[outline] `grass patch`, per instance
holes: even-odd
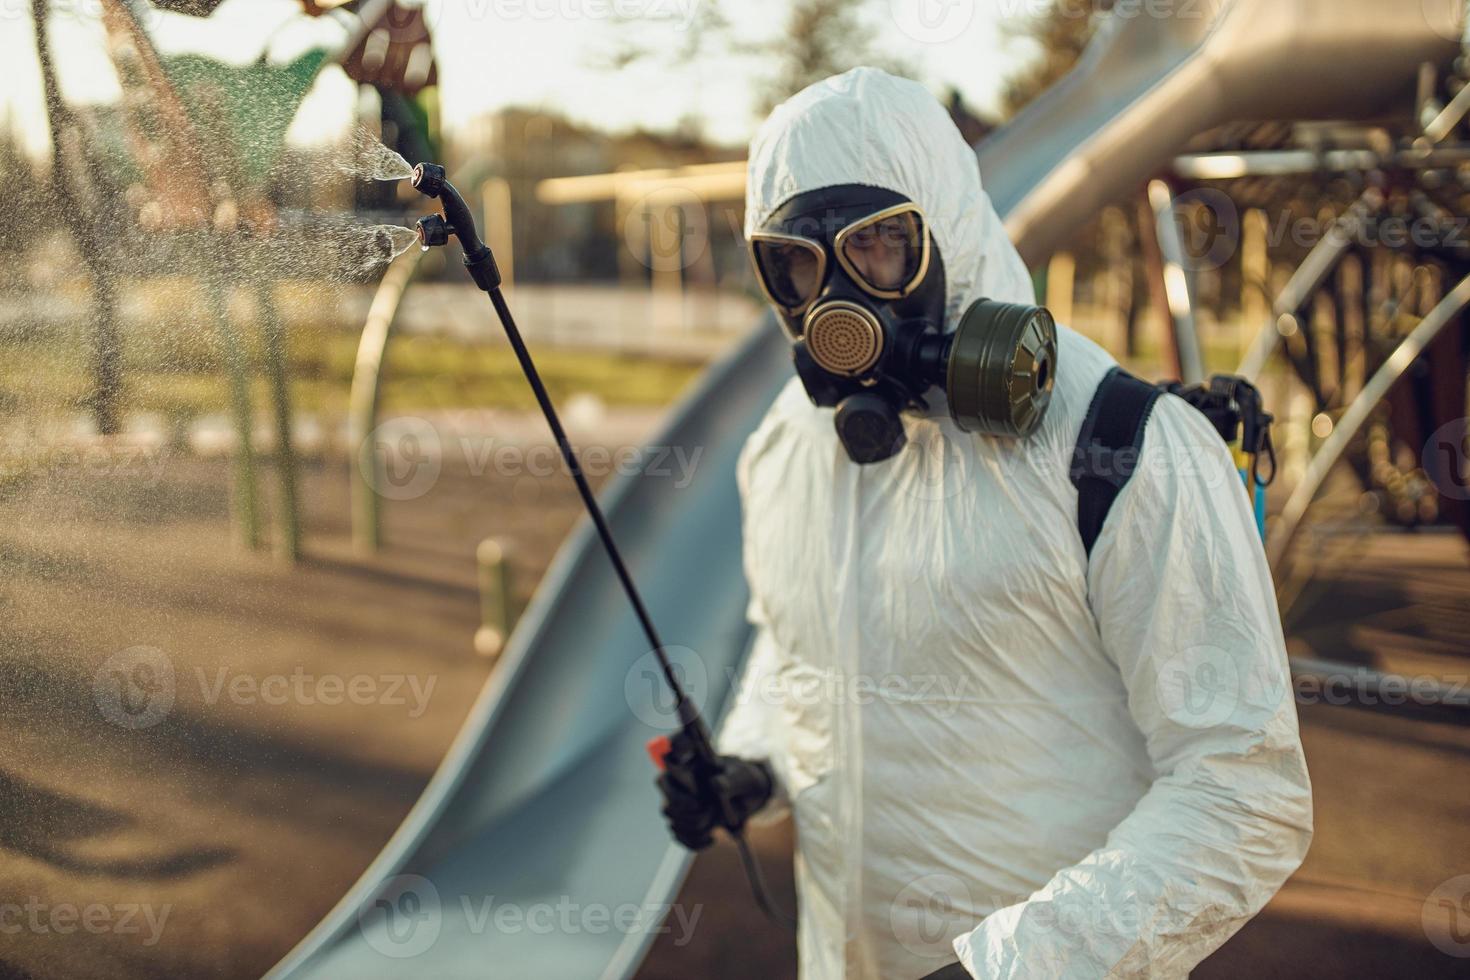
[[[396,411],[472,407],[534,410],[535,402],[512,351],[503,345],[479,346],[444,337],[404,335],[390,341],[382,391],[383,407]],[[229,388],[213,331],[170,331],[173,339],[129,337],[125,354],[124,409],[186,419],[228,410]],[[560,401],[576,394],[590,394],[614,406],[663,406],[675,400],[704,369],[704,364],[593,350],[550,349],[536,353],[537,365],[553,398]],[[0,378],[0,406],[22,415],[83,411],[90,382],[85,338],[69,334],[0,340],[0,356],[6,363]],[[325,416],[346,414],[358,340],[354,334],[299,329],[291,333],[289,356],[295,410]],[[245,336],[252,364],[252,386],[257,413],[266,412],[270,397],[257,336]]]

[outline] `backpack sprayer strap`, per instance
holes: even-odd
[[[1071,481],[1078,491],[1077,525],[1086,551],[1089,557],[1113,503],[1137,467],[1147,421],[1162,390],[1114,366],[1098,385],[1080,431],[1070,472]]]
[[[1099,383],[1079,433],[1069,477],[1078,491],[1077,526],[1089,558],[1113,503],[1138,466],[1146,425],[1157,399],[1164,393],[1175,394],[1203,414],[1230,448],[1251,501],[1259,532],[1265,537],[1265,489],[1276,477],[1276,459],[1270,431],[1274,417],[1264,409],[1259,390],[1245,378],[1217,374],[1206,383],[1186,386],[1177,381],[1154,386],[1114,366]],[[1269,459],[1269,472],[1262,476],[1261,459]]]

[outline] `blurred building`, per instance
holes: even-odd
[[[663,134],[641,130],[622,133],[608,133],[550,112],[510,107],[484,116],[452,132],[450,155],[456,173],[463,175],[464,191],[479,200],[489,180],[503,180],[508,190],[517,278],[524,281],[607,280],[645,277],[649,270],[628,252],[618,204],[612,198],[549,204],[537,198],[536,185],[549,178],[608,174],[742,160],[744,147],[722,147],[703,140],[692,128]],[[733,223],[723,209],[705,216],[712,250],[720,257],[713,265],[715,280],[737,273],[727,254],[738,241],[738,207]]]

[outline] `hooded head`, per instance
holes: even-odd
[[[744,228],[747,237],[762,227],[781,204],[801,193],[846,184],[862,184],[890,190],[920,205],[929,222],[934,240],[943,258],[946,278],[945,329],[952,332],[964,310],[981,297],[1008,303],[1030,303],[1035,295],[1030,277],[981,185],[976,156],[938,101],[921,84],[864,66],[813,84],[776,108],[761,127],[750,147]]]
[[[1055,328],[1046,312],[1031,306],[1033,291],[1029,276],[981,185],[976,158],[941,105],[920,85],[871,68],[859,68],[812,85],[774,110],[752,142],[749,159],[745,226],[763,283],[793,335],[796,367],[814,403],[837,409],[835,424],[848,452],[857,463],[890,458],[904,444],[899,410],[924,406],[923,393],[932,387],[944,388],[953,418],[968,431],[1024,436],[1041,420],[1055,367]],[[918,274],[911,293],[874,295],[874,283],[855,283],[862,260],[841,244],[857,228],[887,251],[904,248]],[[904,204],[918,205],[914,216],[865,225]],[[803,304],[795,310],[779,300],[782,292]]]

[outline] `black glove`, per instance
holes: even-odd
[[[956,962],[931,973],[919,980],[972,980],[971,976],[965,968]]]
[[[722,826],[733,833],[742,829],[748,817],[768,803],[774,790],[774,778],[768,765],[762,761],[750,761],[731,756],[717,756],[717,769],[707,773],[708,765],[695,750],[693,740],[682,730],[665,739],[654,740],[658,748],[654,761],[664,769],[656,781],[665,801],[662,811],[676,840],[690,850],[699,850],[710,845],[714,828]]]

